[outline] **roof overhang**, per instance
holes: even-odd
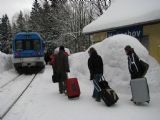
[[[136,23],[128,25],[121,26],[110,28],[100,30],[88,32],[83,33],[87,35],[98,33],[101,32],[106,32],[117,29],[127,27],[136,26],[141,25],[145,26],[146,25],[150,25],[160,23],[160,19],[156,20],[150,21],[140,22],[142,23]]]

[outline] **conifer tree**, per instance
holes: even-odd
[[[17,26],[18,32],[22,32],[26,31],[25,26],[25,21],[22,11],[20,11],[19,15],[16,22],[17,24]]]
[[[41,19],[42,15],[41,17],[42,9],[38,1],[39,0],[35,0],[33,4],[33,5],[30,18],[29,22],[30,26],[30,31],[42,32],[41,31],[41,26],[40,28],[41,24]]]
[[[1,41],[2,50],[1,51],[6,53],[10,53],[11,49],[10,51],[11,47],[11,27],[8,16],[7,15],[6,13],[4,16],[3,14],[3,17],[1,19],[0,31]]]

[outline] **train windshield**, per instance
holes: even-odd
[[[22,41],[16,41],[16,51],[22,51],[23,49],[22,45]]]
[[[16,43],[16,51],[29,50],[37,50],[35,51],[40,50],[40,41],[38,40],[17,40]]]

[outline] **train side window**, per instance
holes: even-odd
[[[23,50],[22,45],[22,41],[16,41],[16,47],[15,45],[16,51],[22,51]]]

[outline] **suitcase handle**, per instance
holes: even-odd
[[[101,76],[100,81],[106,81],[105,77],[104,76],[103,74],[102,77]]]
[[[71,73],[69,72],[67,72],[67,78],[71,78]]]

